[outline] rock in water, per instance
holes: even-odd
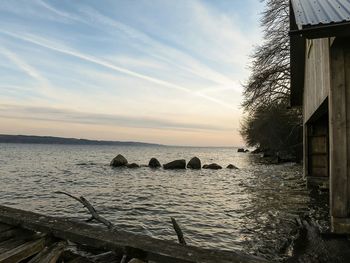
[[[119,154],[111,161],[110,166],[117,167],[123,166],[127,165],[128,162],[126,158],[123,156]]]
[[[201,162],[199,158],[198,157],[194,157],[188,162],[187,167],[187,168],[194,169],[201,169]]]
[[[130,263],[144,263],[146,262],[141,260],[134,258],[129,261],[127,262]]]
[[[207,165],[203,165],[203,169],[211,169],[216,170],[221,169],[223,168],[219,165],[215,163],[214,163]]]
[[[131,168],[131,169],[135,168],[139,168],[140,166],[139,165],[135,163],[130,163],[132,164],[127,164],[127,168]]]
[[[230,164],[225,168],[230,169],[239,169],[239,168],[233,165],[234,164]]]
[[[236,151],[239,152],[244,153],[245,152],[244,148],[240,148]]]
[[[183,159],[179,160],[176,160],[163,165],[163,168],[166,169],[186,169],[186,161]]]
[[[148,166],[152,168],[156,168],[161,167],[161,165],[159,161],[155,158],[151,158],[149,162]]]

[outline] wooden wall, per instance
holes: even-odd
[[[343,38],[335,40],[331,48],[331,87],[329,99],[330,129],[330,202],[331,208],[332,228],[334,232],[342,233],[350,233],[350,38]]]
[[[319,39],[307,40],[306,44],[305,73],[303,104],[304,123],[306,123],[316,111],[329,95],[330,85],[330,52],[329,50],[330,42],[328,38],[326,39]]]

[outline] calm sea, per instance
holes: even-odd
[[[171,224],[170,217],[175,217],[182,228],[188,244],[204,247],[231,250],[238,250],[274,259],[285,256],[281,249],[294,227],[293,220],[299,215],[310,211],[317,218],[325,215],[328,209],[325,205],[321,207],[305,188],[300,165],[293,164],[273,165],[262,164],[258,156],[250,154],[238,153],[236,148],[149,147],[85,146],[57,145],[0,144],[0,204],[56,216],[63,216],[81,220],[89,218],[84,208],[74,200],[62,195],[53,194],[57,190],[65,191],[75,195],[82,195],[91,201],[101,215],[109,219],[122,229],[176,242],[177,239]],[[216,171],[206,170],[194,171],[190,170],[178,171],[152,170],[148,168],[130,169],[114,169],[109,166],[109,161],[119,153],[124,155],[128,161],[146,165],[151,157],[156,157],[162,163],[182,158],[188,160],[194,156],[200,157],[202,164],[215,162],[225,167],[230,163],[239,166],[239,170],[224,169]]]

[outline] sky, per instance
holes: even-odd
[[[240,146],[245,144],[239,134],[239,126],[242,119],[242,85],[249,76],[249,56],[261,39],[259,20],[263,5],[258,0],[105,0],[75,0],[0,0],[0,134],[46,135],[93,139],[150,142],[172,145],[199,146]]]

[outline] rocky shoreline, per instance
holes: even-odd
[[[166,170],[186,169],[191,169],[195,170],[204,169],[218,170],[224,168],[217,163],[205,164],[202,167],[201,161],[198,157],[194,157],[186,164],[186,160],[184,159],[175,160],[165,164],[161,165],[159,161],[154,157],[150,159],[148,165],[141,165],[134,163],[128,163],[128,161],[123,155],[119,154],[110,162],[110,166],[115,167],[124,167],[132,169],[137,168],[144,167],[148,167],[153,169],[162,168]],[[228,164],[226,169],[240,169],[232,164]]]

